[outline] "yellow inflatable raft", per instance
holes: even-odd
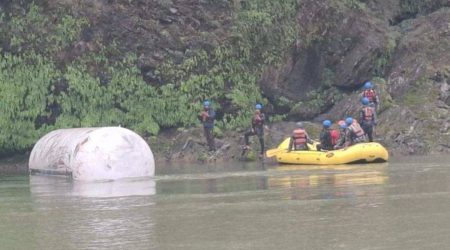
[[[289,138],[287,138],[275,149],[268,150],[266,153],[267,157],[271,157],[275,156],[278,163],[291,164],[325,165],[359,163],[384,162],[388,160],[388,152],[381,144],[373,142],[369,143],[361,143],[342,149],[330,151],[316,151],[316,142],[308,147],[315,150],[297,151],[292,151],[288,152],[287,149],[289,145]]]

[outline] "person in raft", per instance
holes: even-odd
[[[332,132],[331,126],[332,124],[330,120],[324,120],[322,124],[323,125],[322,130],[320,134],[320,143],[321,144],[317,145],[317,151],[324,150],[332,150],[333,148],[331,134],[331,130]]]
[[[345,121],[344,120],[340,120],[338,123],[339,129],[339,138],[336,144],[335,146],[334,144],[334,149],[339,149],[344,147],[346,142],[346,132],[347,126]]]
[[[244,135],[244,140],[245,142],[244,149],[243,153],[249,149],[250,149],[250,144],[249,137],[252,136],[257,135],[258,138],[260,143],[260,157],[264,156],[265,147],[264,140],[264,131],[265,115],[262,111],[262,105],[260,104],[256,104],[254,114],[251,120],[251,129],[247,131]]]
[[[361,127],[357,120],[352,118],[353,117],[349,117],[345,119],[347,127],[346,132],[346,145],[347,147],[359,143],[365,142],[366,140],[365,132],[364,131]]]
[[[213,130],[214,130],[214,124],[215,116],[216,116],[215,112],[212,108],[210,102],[206,100],[206,101],[203,102],[203,110],[198,117],[199,119],[203,125],[204,133],[207,143],[209,150],[210,151],[214,151],[216,150],[215,146]]]
[[[304,128],[304,126],[302,122],[298,122],[297,124],[297,128],[293,130],[293,135],[291,136],[289,144],[288,151],[295,150],[295,151],[300,150],[308,150],[308,146],[307,143],[308,143],[312,144],[313,142]]]
[[[369,140],[369,142],[373,142],[373,135],[374,127],[375,127],[377,123],[376,118],[376,111],[372,103],[371,105],[368,99],[369,98],[363,97],[365,98],[362,98],[361,102],[363,106],[360,111],[360,123],[365,133]]]
[[[374,87],[372,83],[369,81],[364,84],[364,89],[362,93],[361,94],[361,98],[367,98],[369,102],[369,104],[373,104],[373,106],[377,111],[379,108],[380,102],[378,94],[376,92],[373,88]]]
[[[347,117],[349,118],[346,118],[345,123],[344,137],[343,139],[341,135],[341,138],[335,147],[335,149],[339,149],[344,147],[348,147],[355,144],[362,142],[364,142],[366,139],[364,131],[356,120],[351,117]],[[344,126],[340,126],[342,130],[342,128]]]

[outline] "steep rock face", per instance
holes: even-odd
[[[380,128],[385,132],[387,141],[395,145],[399,145],[402,153],[420,153],[448,151],[448,142],[450,138],[448,134],[449,123],[448,88],[450,77],[450,8],[445,8],[428,15],[415,19],[401,25],[401,30],[403,34],[392,60],[392,66],[388,78],[388,90],[395,100],[393,108],[381,117],[387,123]],[[391,130],[397,127],[401,128],[399,134],[394,134]],[[402,150],[401,146],[405,144],[406,139],[408,147]],[[408,114],[407,117],[403,117],[399,114]]]
[[[298,107],[290,110],[290,117],[298,119],[310,119],[328,110],[345,94],[361,85],[375,75],[383,75],[386,67],[388,58],[395,45],[394,35],[388,28],[388,23],[369,14],[369,12],[340,5],[332,1],[304,1],[299,11],[298,18],[300,25],[300,38],[290,58],[280,71],[269,69],[261,80],[261,84],[266,94],[271,100],[275,100],[275,106],[283,106],[276,102],[276,96],[281,95],[291,101],[290,106]]]
[[[419,79],[422,77],[430,77],[434,74],[443,71],[449,65],[450,59],[449,57],[450,31],[449,23],[450,19],[450,9],[446,8],[429,15],[405,22],[399,28],[403,35],[399,42],[392,61],[392,66],[388,78],[392,86],[390,89],[391,94],[398,96],[403,94],[415,83],[420,83]]]
[[[380,78],[373,80],[382,99],[382,103],[379,116],[378,137],[398,152],[404,154],[422,154],[432,152],[448,151],[448,136],[449,122],[448,118],[449,108],[448,103],[450,66],[450,9],[445,8],[428,15],[406,21],[396,28],[400,34],[397,46],[389,62],[390,66],[386,73],[386,81]],[[347,115],[357,116],[359,107],[359,92],[355,92],[339,102],[327,113],[317,117],[317,121],[327,118],[336,120]]]
[[[298,42],[295,51],[280,70],[270,69],[263,76],[261,83],[266,94],[281,111],[290,112],[290,120],[313,119],[318,122],[326,119],[339,120],[348,115],[357,116],[360,108],[360,88],[366,79],[374,82],[381,97],[380,123],[377,129],[378,139],[382,139],[398,152],[405,154],[448,151],[447,137],[449,122],[447,118],[449,98],[450,52],[449,42],[450,12],[448,1],[433,1],[419,2],[403,0],[395,1],[374,0],[365,2],[365,9],[338,8],[331,1],[313,2],[304,1],[306,9],[300,9],[299,20],[304,25],[301,29],[303,35],[316,38],[310,43]],[[280,95],[289,100],[280,101]]]
[[[155,72],[157,66],[169,60],[179,63],[199,49],[212,49],[216,46],[229,34],[228,30],[231,18],[231,5],[226,2],[220,2],[184,0],[154,1],[103,0],[85,1],[47,0],[48,9],[60,7],[69,8],[77,15],[87,17],[90,25],[83,33],[83,42],[107,44],[116,43],[117,51],[116,56],[120,58],[126,53],[132,53],[137,55],[139,59],[139,66],[146,81],[157,85],[164,84],[164,79],[160,79]]]

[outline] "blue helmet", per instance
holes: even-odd
[[[258,104],[255,105],[255,109],[261,110],[262,109],[262,105],[258,103]]]
[[[323,123],[322,122],[324,128],[329,128],[331,125],[332,124],[330,120],[324,120]]]
[[[205,107],[209,107],[210,106],[210,102],[207,100],[206,99],[203,103],[204,108]]]
[[[347,128],[346,122],[342,120],[338,122],[340,128],[344,129]]]
[[[371,89],[373,86],[371,82],[369,81],[365,83],[364,86],[365,89]]]
[[[346,121],[346,125],[351,125],[353,122],[353,118],[352,117],[348,117],[347,119],[346,117],[345,123]]]
[[[363,97],[361,100],[361,103],[364,105],[368,105],[369,103],[369,99],[367,97]]]

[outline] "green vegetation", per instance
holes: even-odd
[[[162,66],[159,71],[161,78],[174,85],[179,91],[175,93],[185,97],[195,103],[205,99],[211,99],[216,101],[215,109],[221,109],[225,113],[223,123],[218,124],[226,129],[249,126],[249,116],[255,103],[260,102],[264,104],[267,102],[260,94],[257,82],[261,73],[265,66],[280,63],[285,51],[292,45],[296,38],[296,25],[294,17],[297,9],[297,2],[291,0],[281,1],[255,0],[248,1],[245,7],[237,7],[236,12],[235,23],[231,37],[222,45],[210,52],[200,51],[193,57],[186,60],[179,65],[169,62]]]
[[[374,75],[377,77],[382,77],[384,76],[386,72],[386,68],[388,68],[397,45],[397,39],[396,41],[398,34],[396,33],[389,33],[387,39],[384,50],[382,52],[374,62]]]
[[[364,2],[362,2],[359,0],[345,0],[343,1],[346,6],[352,9],[361,10],[363,10],[367,8]]]
[[[5,23],[3,30],[0,34],[2,37],[0,40],[9,39],[9,44],[11,52],[25,52],[34,51],[42,55],[49,56],[61,51],[76,40],[84,26],[88,24],[87,20],[83,18],[75,18],[68,14],[61,13],[61,16],[55,24],[54,20],[58,18],[45,15],[42,9],[35,4],[31,4],[28,9],[28,12],[24,14],[18,13],[12,13],[8,21],[4,16],[1,21]]]
[[[450,7],[450,2],[447,0],[400,0],[399,4],[402,12],[407,16],[412,17],[420,13],[429,13],[438,9],[444,6]]]
[[[238,130],[250,126],[250,119],[255,103],[269,104],[259,86],[261,79],[276,79],[281,91],[267,96],[278,114],[271,115],[272,122],[286,119],[311,118],[327,110],[344,95],[350,93],[352,87],[335,87],[335,81],[342,78],[342,73],[336,70],[338,64],[361,43],[361,37],[367,37],[367,56],[358,57],[364,64],[371,63],[365,72],[369,72],[382,98],[382,111],[393,104],[385,80],[398,54],[398,39],[407,29],[377,30],[376,13],[367,13],[375,4],[360,0],[330,0],[324,1],[302,0],[248,0],[244,1],[210,0],[192,4],[202,15],[184,13],[191,3],[179,6],[180,2],[157,0],[155,8],[169,9],[169,14],[164,12],[136,18],[139,13],[124,22],[124,26],[109,32],[108,18],[101,20],[94,17],[97,12],[85,18],[79,15],[89,4],[78,3],[50,6],[45,2],[20,1],[3,4],[0,16],[0,110],[3,118],[0,122],[0,154],[29,151],[38,138],[50,131],[60,128],[122,125],[156,141],[160,131],[176,128],[181,129],[199,124],[197,116],[205,99],[210,100],[219,117],[215,131],[216,137],[226,137],[228,130]],[[319,70],[311,70],[307,79],[318,79],[309,93],[290,93],[289,98],[279,95],[303,78],[295,75],[303,58],[297,58],[310,48],[318,50],[311,55]],[[448,4],[448,0],[400,0],[398,14],[392,24],[416,15],[429,12]],[[425,78],[412,83],[401,104],[414,108],[437,95],[432,92],[424,94],[418,89],[430,86]],[[388,32],[383,46],[378,46],[379,39],[370,40],[371,34],[346,32],[342,28],[351,27],[361,20],[376,32]],[[134,0],[113,4],[124,9],[123,14],[137,6]],[[433,49],[427,56],[438,57],[446,49],[443,45],[441,50]],[[151,36],[156,36],[148,47],[142,46],[143,40]],[[118,35],[134,33],[131,39],[119,39]],[[169,146],[162,143],[158,147],[166,150]],[[219,17],[211,16],[223,10]],[[128,21],[135,25],[128,29]],[[171,15],[169,19],[163,19],[166,14]],[[181,27],[185,27],[187,32],[181,32]],[[271,88],[265,80],[264,87]],[[156,48],[147,53],[149,47]]]
[[[0,94],[1,98],[0,107],[0,112],[3,116],[0,120],[0,151],[7,153],[13,151],[23,151],[33,144],[36,138],[47,130],[46,126],[36,129],[35,122],[37,118],[48,114],[47,105],[52,98],[49,94],[51,82],[56,78],[55,66],[50,62],[42,57],[33,53],[29,53],[21,56],[5,55],[0,57]]]
[[[434,93],[431,82],[425,77],[421,77],[412,84],[405,94],[401,103],[409,107],[414,108],[422,106],[427,103],[429,99],[433,100],[438,98],[438,93]]]
[[[0,109],[2,115],[0,137],[0,154],[29,150],[38,138],[49,131],[60,128],[122,125],[130,128],[143,135],[156,135],[163,128],[190,126],[198,123],[196,116],[204,99],[212,100],[214,108],[223,113],[223,120],[218,122],[219,130],[249,126],[249,117],[256,102],[268,103],[261,95],[257,82],[265,66],[279,64],[298,34],[295,19],[297,4],[295,0],[272,1],[268,0],[252,0],[245,6],[236,6],[231,36],[213,50],[199,50],[191,57],[178,64],[167,62],[156,71],[165,84],[156,88],[145,83],[138,68],[136,55],[130,54],[117,61],[110,58],[118,58],[114,44],[98,44],[99,49],[94,53],[74,57],[70,62],[64,60],[80,39],[81,32],[90,25],[85,18],[78,18],[63,9],[52,17],[36,4],[27,5],[27,12],[13,11],[7,16],[0,16],[0,41],[6,45],[6,51],[0,51],[0,94],[2,98]]]

